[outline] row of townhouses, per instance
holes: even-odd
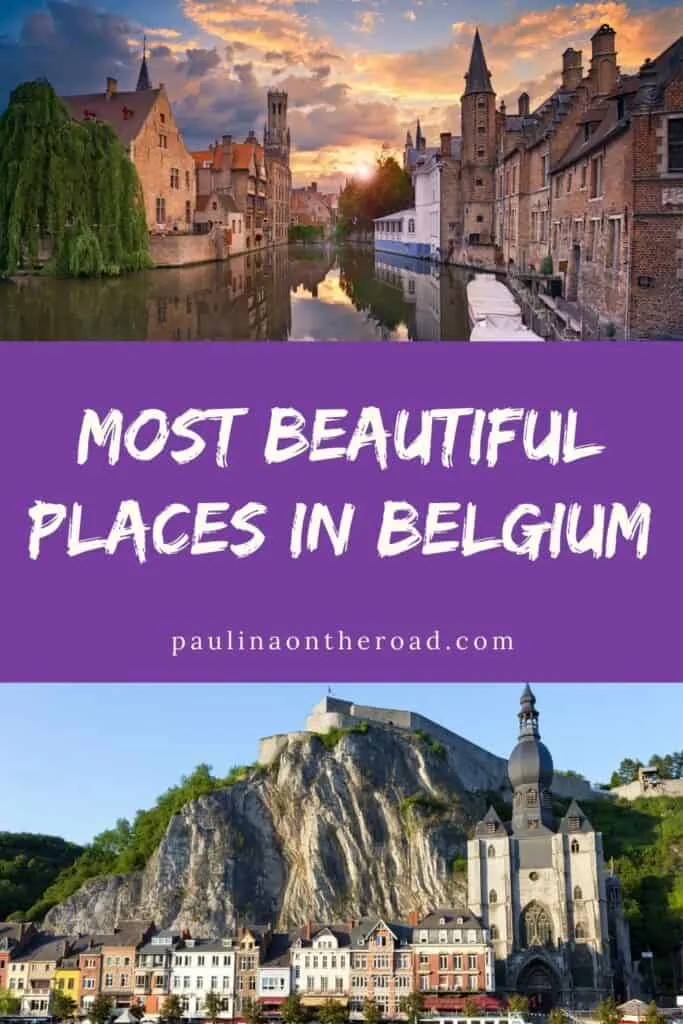
[[[290,132],[287,123],[287,93],[273,90],[267,93],[267,119],[261,143],[252,130],[242,143],[227,134],[203,151],[190,151],[182,137],[164,84],[154,89],[144,52],[135,91],[119,91],[117,79],[107,78],[103,93],[69,96],[64,98],[74,120],[101,119],[115,129],[137,171],[141,182],[148,227],[153,234],[184,233],[217,229],[224,233],[226,254],[252,251],[287,242],[291,216]]]
[[[147,1017],[157,1018],[170,995],[177,995],[188,1018],[207,1019],[206,997],[211,992],[219,994],[224,1019],[238,1018],[247,1000],[259,1000],[265,1011],[277,1016],[278,1006],[291,994],[299,994],[304,1005],[319,1006],[330,998],[347,1007],[351,1016],[360,1016],[365,1000],[374,999],[386,1017],[401,1016],[401,1000],[415,990],[424,994],[426,1008],[457,1008],[467,996],[491,999],[495,986],[493,952],[487,931],[467,910],[439,909],[420,920],[414,914],[407,923],[370,919],[331,924],[308,924],[290,933],[275,932],[268,926],[243,926],[234,935],[220,939],[197,938],[155,929],[154,925],[128,921],[110,935],[60,937],[37,931],[32,925],[17,923],[0,924],[0,985],[19,1001],[22,1016],[49,1017],[56,989],[70,996],[84,1016],[98,995],[110,996],[114,1008],[121,1011],[139,1004]]]
[[[381,250],[505,269],[532,283],[534,275],[551,273],[561,278],[563,295],[592,328],[612,327],[616,336],[630,338],[679,337],[683,328],[683,36],[631,74],[620,71],[615,31],[605,23],[593,34],[588,69],[584,69],[583,51],[567,48],[558,67],[558,87],[533,110],[529,95],[523,91],[513,112],[497,101],[479,32],[475,36],[461,104],[461,136],[443,132],[439,147],[428,147],[418,121],[416,139],[407,134],[403,166],[411,173],[415,188],[415,208],[375,222],[376,245]]]

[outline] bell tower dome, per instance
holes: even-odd
[[[513,806],[512,827],[514,834],[553,828],[550,792],[554,773],[553,761],[550,752],[540,739],[535,696],[527,683],[520,699],[520,709],[518,716],[520,727],[518,742],[508,759],[508,774],[513,790]]]

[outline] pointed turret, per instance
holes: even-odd
[[[143,55],[136,87],[136,91],[145,91],[151,89],[152,86],[147,63],[146,48],[146,37],[143,38]]]
[[[426,145],[426,141],[422,133],[421,127],[419,118],[417,122],[416,133],[415,148],[419,151],[424,150]]]
[[[492,93],[491,76],[486,63],[482,44],[478,28],[476,28],[468,71],[465,76],[466,85],[465,95],[476,93]]]

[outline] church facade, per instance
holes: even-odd
[[[505,823],[493,807],[488,810],[468,844],[468,906],[488,930],[495,954],[497,991],[527,994],[532,1008],[544,1013],[556,1004],[581,1009],[613,995],[619,1000],[629,997],[631,957],[628,927],[624,919],[619,880],[605,866],[602,838],[575,800],[560,821],[554,820],[550,793],[553,777],[553,760],[546,746],[541,743],[535,697],[527,685],[520,701],[518,742],[509,758],[508,773],[513,792],[512,819]]]

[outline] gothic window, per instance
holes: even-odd
[[[580,886],[576,886],[574,889],[574,900],[580,900],[583,898],[582,893],[582,891]]]
[[[526,802],[527,806],[535,806],[537,802],[537,794],[535,790],[531,789],[526,791]]]
[[[490,936],[491,940],[496,940],[500,937],[496,925],[490,925]]]
[[[575,939],[580,940],[585,938],[585,928],[581,923],[577,923],[575,927],[574,936],[575,934]]]
[[[521,932],[522,944],[527,947],[534,946],[547,946],[552,945],[553,937],[551,920],[547,911],[538,903],[532,902],[525,909],[522,915]]]
[[[495,856],[495,849],[493,845],[489,845],[487,853],[488,853],[488,857],[490,858]]]
[[[573,841],[572,839],[570,850],[571,848],[571,853],[578,853],[580,848],[578,842],[575,838]]]
[[[495,890],[491,890],[489,894],[489,903],[493,904],[497,902],[497,893]]]

